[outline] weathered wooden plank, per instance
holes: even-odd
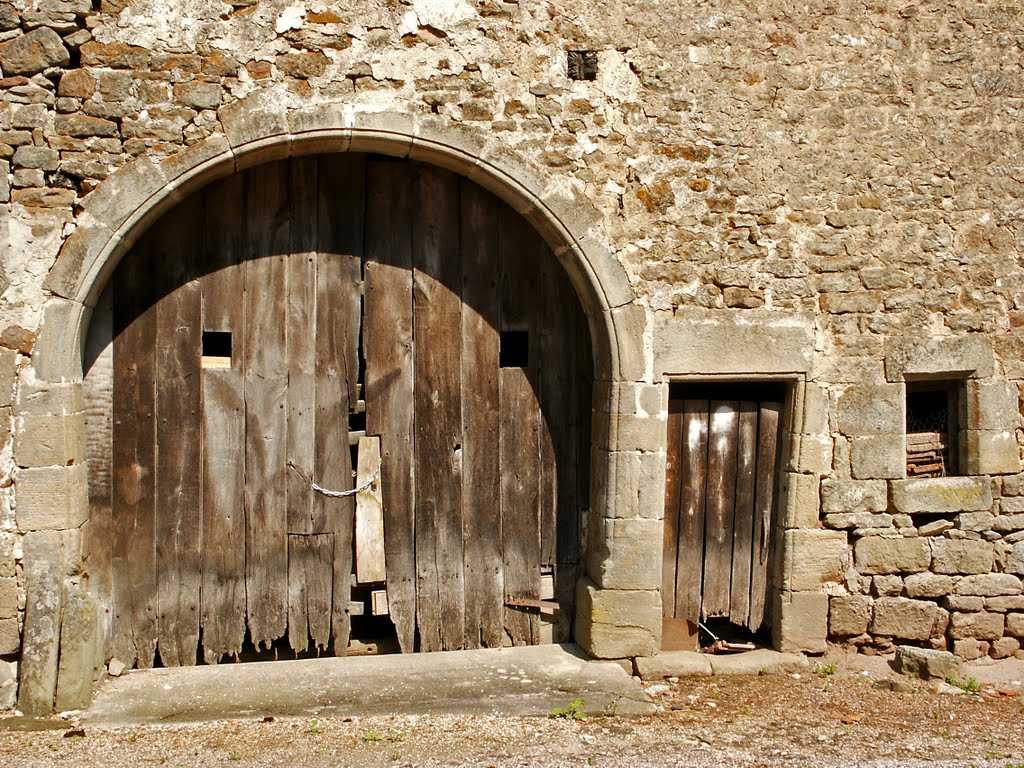
[[[359,439],[356,479],[356,487],[363,489],[356,495],[355,524],[356,581],[361,584],[386,581],[386,561],[384,539],[384,520],[379,473],[381,458],[379,437],[363,437]]]
[[[736,483],[732,545],[732,572],[730,592],[730,622],[740,626],[746,626],[750,613],[751,577],[753,546],[757,451],[758,411],[757,402],[741,401],[739,405]]]
[[[418,164],[414,168],[413,287],[415,352],[415,487],[416,507],[417,625],[422,651],[462,649],[464,641],[464,581],[462,501],[461,303],[460,292],[458,180],[451,172]]]
[[[285,633],[287,624],[287,516],[286,493],[287,367],[285,318],[287,294],[287,254],[289,246],[288,196],[289,178],[287,163],[279,162],[254,167],[247,172],[248,260],[245,265],[244,322],[244,386],[246,426],[246,575],[247,619],[251,641],[258,647],[268,647]]]
[[[676,618],[677,605],[676,586],[680,541],[680,502],[682,487],[681,462],[683,457],[682,436],[683,422],[682,401],[674,399],[669,404],[667,423],[666,472],[666,482],[663,539],[662,592],[663,616],[667,618]]]
[[[245,267],[241,260],[248,254],[244,227],[245,191],[243,177],[234,174],[204,191],[204,262],[208,270],[201,282],[204,331],[230,334],[230,363],[227,367],[201,368],[202,390],[202,505],[203,509],[201,615],[203,656],[206,663],[216,663],[226,656],[237,657],[242,650],[246,627],[245,570],[246,515],[245,510],[245,424],[243,366],[245,345],[243,299]]]
[[[467,648],[500,647],[503,641],[504,599],[500,506],[499,457],[497,449],[499,430],[499,373],[498,240],[498,200],[474,183],[464,179],[461,184],[462,268],[462,394],[464,439],[462,500],[465,550],[465,644]]]
[[[98,612],[100,655],[102,661],[111,658],[111,611],[113,592],[111,561],[111,545],[114,534],[111,515],[112,471],[114,343],[113,312],[113,280],[100,295],[90,323],[85,352],[83,392],[90,515],[83,528],[84,550],[86,557],[85,568],[90,575],[89,590],[103,608]]]
[[[541,555],[540,515],[540,431],[543,427],[539,404],[538,327],[542,313],[538,303],[536,259],[540,246],[539,238],[509,206],[501,206],[499,214],[499,237],[501,280],[500,293],[501,332],[526,333],[526,367],[519,367],[506,358],[499,379],[500,456],[503,560],[506,598],[539,599]],[[538,642],[538,620],[536,614],[518,609],[506,609],[506,629],[514,644],[532,644]]]
[[[414,651],[416,610],[414,543],[413,428],[413,372],[411,198],[406,163],[377,159],[367,163],[366,191],[366,246],[363,350],[366,363],[366,433],[380,437],[383,460],[381,481],[385,518],[388,603],[402,652]]]
[[[288,582],[289,586],[288,605],[288,632],[289,644],[296,654],[304,653],[309,647],[310,640],[318,652],[324,651],[330,644],[334,573],[334,536],[330,533],[315,534],[288,534]]]
[[[157,614],[154,527],[155,501],[155,354],[152,342],[156,332],[156,315],[150,306],[154,298],[151,273],[149,239],[144,237],[125,258],[114,274],[114,320],[115,326],[113,400],[113,421],[112,570],[118,577],[114,580],[111,654],[128,665],[148,668],[153,665],[157,639]]]
[[[287,258],[287,288],[286,313],[284,318],[287,344],[287,524],[289,533],[310,533],[323,531],[322,521],[314,520],[313,492],[311,482],[314,472],[316,396],[315,398],[318,214],[319,198],[316,155],[292,159],[289,164],[290,197],[288,201],[290,243]],[[299,631],[305,633],[304,620]]]
[[[156,306],[156,444],[156,508],[155,527],[158,615],[158,653],[164,666],[195,665],[199,638],[200,618],[202,499],[200,489],[201,443],[195,438],[200,432],[200,383],[199,366],[202,319],[201,294],[194,270],[195,236],[189,226],[202,219],[201,196],[191,196],[153,227],[156,244],[154,275],[161,297]]]
[[[705,538],[706,489],[709,433],[709,403],[705,400],[686,399],[677,404],[680,419],[678,473],[680,488],[675,593],[675,617],[697,623],[701,617]]]
[[[729,616],[733,523],[736,484],[737,440],[738,432],[737,403],[733,401],[711,401],[706,492],[705,539],[702,614],[707,617]]]
[[[775,509],[776,470],[779,452],[779,426],[781,421],[782,403],[774,402],[761,402],[759,410],[759,415],[754,522],[750,612],[748,626],[756,631],[764,624],[768,586],[771,570],[769,559]]]
[[[348,435],[350,413],[358,397],[360,328],[362,311],[360,298],[362,277],[361,257],[363,245],[365,161],[362,154],[321,155],[319,162],[319,249],[317,282],[315,479],[324,487],[346,491],[353,487],[352,464]],[[351,497],[333,498],[318,494],[314,499],[314,519],[334,533],[334,567],[333,600],[331,611],[335,654],[344,656],[349,644],[353,531],[355,502]]]

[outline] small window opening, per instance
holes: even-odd
[[[202,358],[201,363],[203,368],[231,368],[232,340],[230,332],[216,331],[202,331]]]
[[[501,331],[499,338],[499,364],[501,368],[524,368],[528,366],[529,360],[529,340],[527,331]]]
[[[582,81],[592,81],[596,80],[598,65],[597,51],[578,51],[567,51],[567,67],[568,77],[573,80]]]
[[[907,476],[920,478],[949,476],[958,474],[959,412],[959,399],[960,384],[956,381],[931,381],[927,382],[911,382],[907,383],[906,411]]]

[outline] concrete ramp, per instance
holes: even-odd
[[[546,715],[580,697],[587,713],[648,714],[656,711],[638,682],[616,663],[590,660],[573,645],[550,645],[519,648],[251,663],[136,671],[102,682],[92,705],[81,718],[85,726],[104,727],[149,723],[179,723],[218,719],[259,718],[267,716],[357,716],[440,713],[463,714]]]

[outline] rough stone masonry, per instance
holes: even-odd
[[[669,381],[774,380],[789,385],[772,600],[774,644],[781,650],[822,652],[828,639],[883,653],[898,643],[952,650],[963,658],[1020,656],[1024,629],[1024,476],[1021,472],[1020,384],[1024,378],[1024,164],[1023,8],[1017,2],[767,2],[740,7],[693,0],[516,3],[490,0],[0,0],[0,425],[0,706],[36,713],[83,706],[102,667],[95,636],[109,607],[91,601],[83,527],[88,525],[86,423],[80,348],[92,305],[121,252],[172,200],[219,173],[291,152],[355,148],[434,157],[514,200],[561,253],[597,333],[589,561],[579,587],[576,639],[592,655],[608,658],[654,655],[661,644],[660,578]],[[906,438],[907,382],[950,381],[960,396],[955,477],[907,477]]]

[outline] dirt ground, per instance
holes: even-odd
[[[907,766],[931,764],[1024,768],[1024,661],[970,667],[959,682],[970,691],[898,677],[882,659],[834,652],[798,676],[714,677],[674,679],[646,684],[649,696],[662,708],[658,715],[628,719],[611,712],[589,712],[582,702],[583,717],[509,718],[473,716],[434,716],[326,719],[275,719],[268,722],[220,721],[188,726],[154,726],[82,731],[67,721],[50,730],[12,731],[0,720],[0,766],[102,768],[125,766],[287,766],[291,767],[460,766],[832,766]]]

